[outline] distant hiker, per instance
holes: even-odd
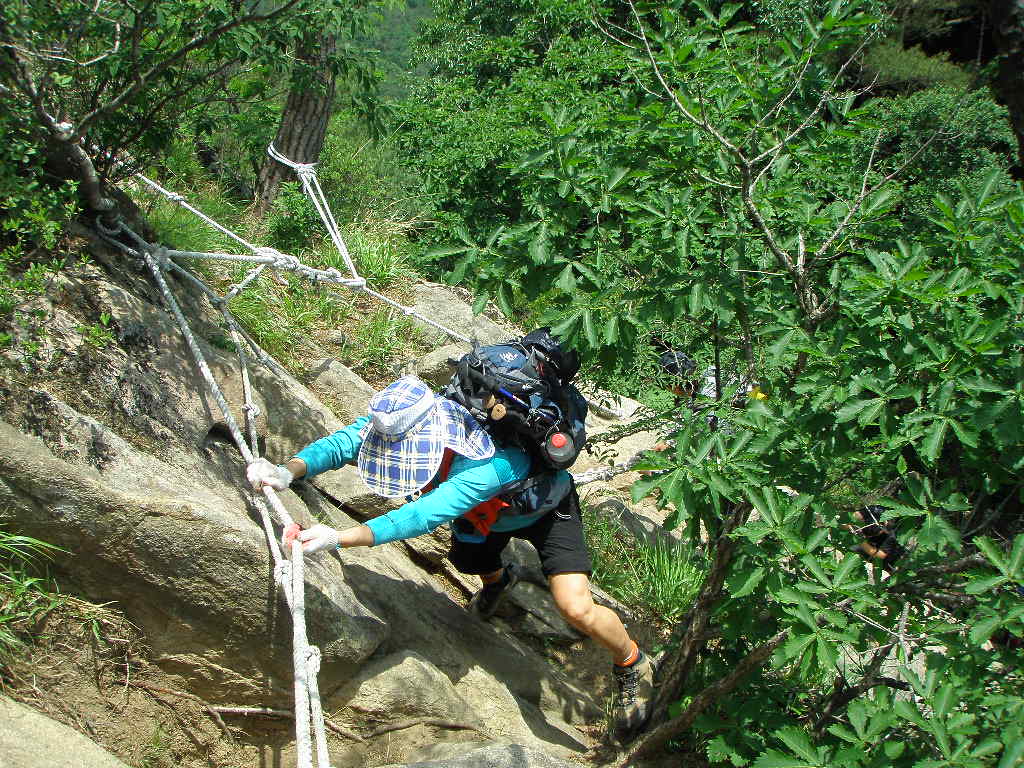
[[[653,667],[614,612],[593,602],[590,590],[591,561],[584,538],[578,497],[568,475],[567,493],[551,511],[512,514],[510,506],[498,496],[530,476],[531,462],[525,451],[515,447],[498,447],[481,424],[463,405],[436,395],[418,378],[406,375],[371,398],[368,415],[308,446],[281,466],[262,459],[248,465],[248,478],[256,489],[265,484],[282,491],[296,478],[310,477],[354,462],[363,481],[372,492],[387,498],[418,497],[364,524],[341,531],[319,523],[306,530],[286,530],[285,540],[298,537],[305,553],[359,546],[371,546],[422,535],[443,524],[452,523],[453,543],[448,559],[462,572],[481,576],[483,587],[472,599],[470,609],[484,619],[493,616],[507,590],[519,580],[515,566],[502,566],[501,553],[512,537],[527,539],[537,550],[555,602],[565,619],[574,627],[610,651],[618,689],[614,724],[620,737],[637,731],[647,721],[653,685]],[[484,536],[468,521],[488,520]]]
[[[890,524],[881,520],[886,508],[877,505],[868,505],[859,510],[854,510],[853,515],[862,525],[847,524],[845,528],[864,537],[856,549],[861,556],[879,561],[883,569],[889,573],[893,570],[896,562],[906,554],[906,550],[896,538],[896,532]]]
[[[673,348],[667,348],[659,355],[659,365],[664,373],[669,375],[669,389],[675,396],[675,405],[681,405],[686,400],[690,400],[694,396],[695,390],[693,375],[696,369],[696,362],[680,350]]]

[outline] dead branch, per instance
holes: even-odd
[[[198,696],[187,692],[170,689],[139,681],[131,681],[127,678],[122,681],[113,681],[117,684],[120,684],[154,693],[162,693],[179,697],[192,701],[200,705],[216,721],[222,732],[230,742],[234,744],[234,739],[220,715],[214,707]]]
[[[405,720],[382,726],[367,734],[365,738],[370,739],[391,732],[409,728],[419,725],[424,725],[453,730],[471,730],[491,740],[492,736],[476,726],[465,723],[425,717]]]
[[[681,714],[657,727],[648,733],[637,743],[617,758],[617,768],[629,768],[636,765],[639,758],[649,757],[665,747],[669,741],[677,738],[689,730],[698,716],[709,706],[734,690],[742,680],[765,664],[775,649],[785,641],[789,634],[789,629],[781,631],[757,647],[735,666],[729,674],[708,686],[695,696],[689,705]]]
[[[218,714],[252,716],[276,717],[294,720],[294,713],[290,711],[263,707],[246,707],[212,706],[213,712]],[[328,718],[324,718],[325,727],[340,736],[358,742],[364,742],[363,737],[335,723]]]

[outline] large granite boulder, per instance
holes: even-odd
[[[29,707],[0,694],[0,765],[4,768],[129,768],[124,763],[86,737],[71,728],[48,717]]]
[[[461,750],[461,745],[455,745],[447,751],[455,754],[437,759],[401,764],[392,764],[380,768],[574,768],[578,765],[517,744],[502,743],[479,747],[466,751]]]
[[[471,307],[460,299],[451,287],[436,283],[422,282],[414,286],[414,297],[412,308],[418,313],[468,338],[475,338],[483,344],[493,344],[521,334],[513,328],[501,325],[482,314],[474,315]],[[429,342],[439,345],[451,343],[453,339],[447,334],[416,318],[411,318]]]

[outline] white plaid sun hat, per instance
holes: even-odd
[[[468,458],[477,460],[491,457],[496,449],[490,437],[472,415],[459,404],[435,395],[425,382],[414,376],[405,376],[372,397],[369,407],[370,422],[359,432],[363,440],[358,454],[357,465],[360,476],[370,491],[387,498],[407,496],[423,488],[437,473],[446,447]]]

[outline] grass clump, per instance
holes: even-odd
[[[703,580],[706,570],[706,560],[688,543],[671,544],[658,542],[650,544],[639,541],[619,523],[592,509],[585,509],[583,517],[586,539],[592,555],[594,582],[613,597],[630,606],[647,612],[664,621],[672,621],[689,611]]]
[[[9,662],[25,645],[25,639],[37,622],[58,604],[60,599],[46,578],[36,575],[39,560],[64,550],[34,538],[14,534],[0,529],[0,663]]]
[[[353,339],[345,344],[344,353],[355,368],[375,378],[390,378],[393,372],[390,368],[391,361],[399,357],[401,353],[406,352],[419,337],[416,328],[410,320],[389,307],[380,307],[371,311],[355,331]]]

